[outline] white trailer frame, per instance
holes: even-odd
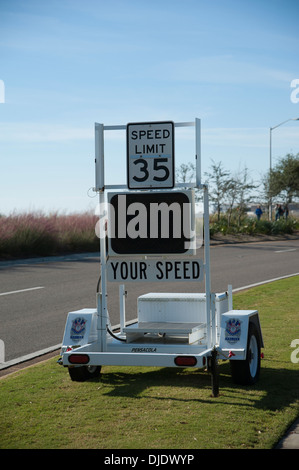
[[[196,368],[207,367],[211,373],[213,395],[218,396],[218,378],[217,366],[218,360],[230,360],[235,370],[233,378],[240,383],[254,383],[258,378],[260,366],[260,348],[264,347],[258,313],[256,310],[233,310],[232,288],[228,285],[228,292],[217,294],[211,292],[210,263],[209,199],[207,186],[201,183],[201,121],[197,117],[194,122],[175,123],[173,127],[195,127],[195,145],[196,179],[195,183],[175,183],[175,190],[187,187],[203,190],[204,271],[205,293],[191,294],[167,294],[152,294],[138,299],[139,303],[153,311],[162,301],[167,321],[157,321],[157,315],[150,313],[145,322],[138,320],[134,323],[126,322],[125,313],[125,287],[122,283],[119,288],[120,312],[120,328],[116,331],[111,331],[107,300],[107,260],[104,219],[105,213],[100,213],[100,257],[101,261],[100,290],[97,294],[97,308],[86,308],[68,313],[59,363],[68,368],[73,380],[84,380],[97,374],[103,365],[178,367],[192,367]],[[94,190],[99,193],[100,208],[104,207],[106,190],[122,191],[128,189],[127,185],[105,185],[104,172],[104,132],[127,129],[125,125],[111,126],[95,123],[95,164],[96,182]],[[196,321],[180,321],[179,315],[173,322],[169,314],[168,304],[172,303],[176,309],[190,307],[195,308],[195,312],[201,310],[201,318]],[[185,316],[184,310],[181,317]]]

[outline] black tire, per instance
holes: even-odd
[[[83,382],[89,379],[96,378],[100,376],[101,370],[101,366],[82,366],[78,367],[69,367],[68,369],[70,377],[72,381],[81,382]]]
[[[256,325],[250,322],[249,324],[247,346],[247,352],[245,360],[231,360],[230,363],[232,379],[234,383],[242,385],[253,385],[259,380],[260,370],[261,350],[260,337],[257,330]]]

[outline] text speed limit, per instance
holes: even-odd
[[[128,187],[132,189],[174,188],[174,126],[173,122],[155,122],[153,123],[136,123],[127,125],[127,165]]]

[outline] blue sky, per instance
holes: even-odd
[[[197,117],[202,121],[202,172],[208,171],[213,160],[232,172],[247,167],[252,178],[257,182],[269,167],[269,129],[290,118],[299,117],[299,102],[291,101],[291,82],[299,77],[299,2],[295,0],[213,0],[154,0],[150,1],[120,0],[0,0],[0,78],[2,86],[2,101],[0,97],[0,213],[39,211],[79,212],[96,208],[97,200],[89,189],[94,186],[94,122],[116,125],[132,122],[171,120],[175,122],[192,121]],[[106,183],[124,183],[126,179],[126,137],[124,131],[105,133]],[[299,122],[290,121],[273,131],[273,162],[290,152],[299,153]],[[176,131],[176,165],[194,160],[194,130],[183,128]]]

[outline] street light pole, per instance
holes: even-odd
[[[269,177],[269,181],[270,199],[269,216],[269,220],[272,221],[272,200],[270,183],[271,179],[272,163],[272,130],[273,130],[282,125],[292,120],[297,121],[299,120],[299,118],[290,118],[273,127],[270,127],[270,146],[269,144],[270,150],[270,164],[269,168],[270,170]]]

